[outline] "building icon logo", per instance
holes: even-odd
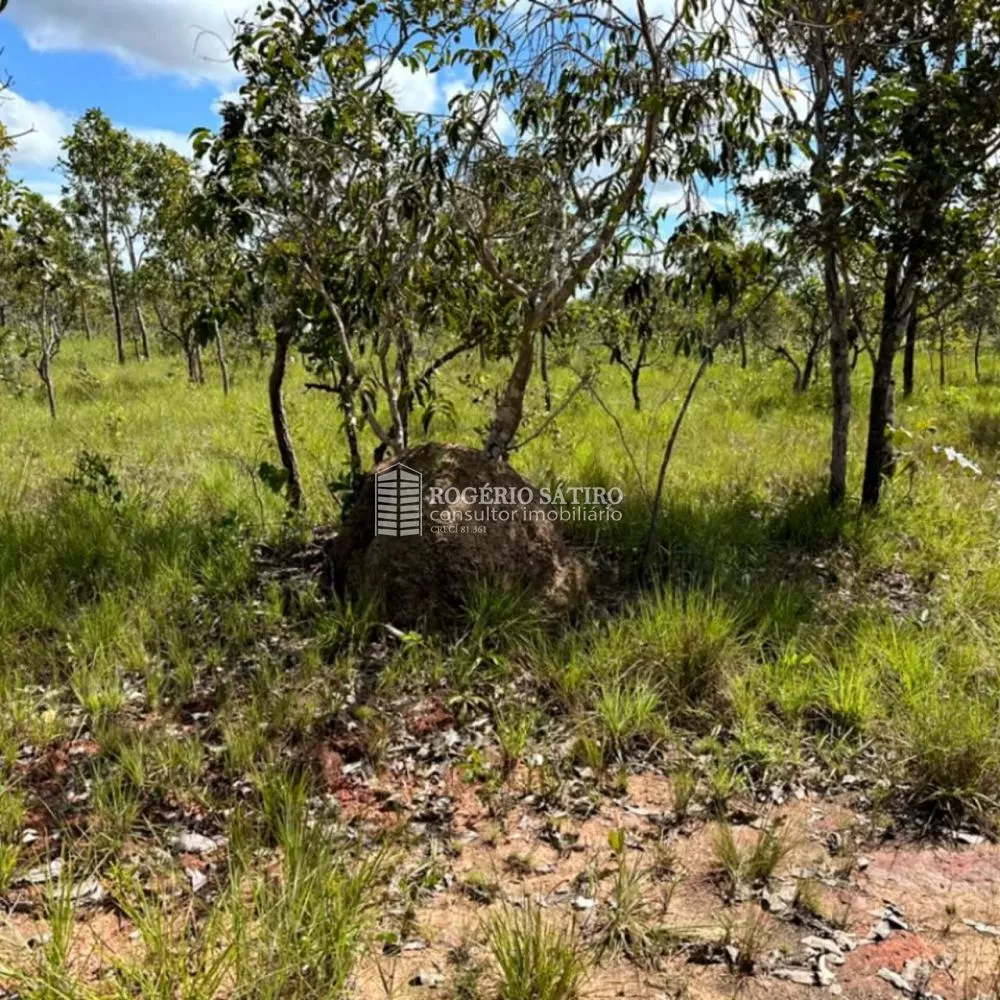
[[[423,523],[422,516],[422,474],[402,464],[397,464],[376,475],[376,536],[395,537],[421,536]]]

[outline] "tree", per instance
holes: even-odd
[[[283,388],[291,348],[297,344],[323,382],[313,383],[337,398],[348,450],[350,479],[359,483],[363,469],[361,435],[366,428],[386,451],[406,448],[410,412],[443,362],[475,345],[466,335],[418,367],[418,337],[429,317],[441,328],[441,301],[451,287],[442,263],[461,249],[441,208],[446,162],[432,151],[417,121],[401,112],[385,86],[385,72],[398,57],[411,65],[427,62],[455,4],[372,4],[343,0],[260,6],[255,19],[241,23],[232,55],[246,78],[238,99],[223,107],[223,125],[216,135],[201,129],[193,135],[197,152],[208,165],[207,189],[216,208],[202,219],[205,233],[226,232],[244,248],[255,286],[270,289],[275,338],[268,397],[290,505],[299,509],[304,502],[297,460],[285,411]]]
[[[938,0],[918,6],[898,2],[880,8],[882,35],[875,40],[874,76],[858,99],[858,116],[864,127],[858,148],[860,173],[851,198],[867,220],[883,263],[882,311],[871,395],[862,503],[870,508],[878,505],[884,476],[894,469],[890,431],[893,420],[894,361],[916,306],[921,280],[930,265],[949,254],[949,245],[956,239],[966,255],[972,249],[966,241],[978,229],[965,224],[997,198],[997,167],[991,163],[1000,149],[1000,121],[995,114],[1000,102],[1000,16],[992,5],[967,1]]]
[[[22,357],[30,357],[45,389],[51,418],[57,418],[56,394],[52,367],[61,345],[68,318],[72,313],[73,291],[73,276],[70,269],[73,255],[72,233],[64,214],[34,192],[21,191],[15,209],[17,232],[12,258],[15,285],[20,295],[21,307],[30,324],[24,338]]]
[[[648,185],[670,179],[684,183],[718,179],[753,123],[754,91],[717,62],[728,38],[723,30],[700,34],[694,23],[694,5],[683,5],[671,16],[655,15],[645,0],[627,6],[602,0],[581,0],[569,5],[546,0],[507,6],[480,28],[479,49],[468,57],[477,88],[456,98],[441,131],[452,151],[451,183],[456,218],[485,278],[510,308],[517,328],[512,347],[514,366],[500,397],[485,444],[488,455],[501,459],[509,453],[524,414],[524,400],[535,362],[537,338],[587,282],[594,267],[608,256],[620,261],[638,229],[655,230],[655,213],[648,212]]]
[[[945,253],[965,213],[979,211],[995,184],[987,166],[998,147],[997,101],[1000,72],[997,51],[998,18],[990,5],[969,0],[957,4],[936,0],[923,5],[819,0],[758,0],[744,4],[762,65],[781,111],[772,119],[768,152],[748,164],[758,172],[763,161],[772,175],[744,185],[750,201],[766,221],[784,231],[789,247],[809,247],[822,266],[829,317],[834,411],[830,499],[839,504],[846,495],[847,447],[850,410],[850,348],[863,339],[874,366],[862,502],[872,508],[878,503],[883,477],[893,469],[889,433],[893,413],[895,356],[910,329],[910,375],[921,282],[930,261]],[[858,301],[855,272],[859,264],[878,282],[878,314],[867,337],[864,325],[865,304]]]
[[[128,143],[126,160],[128,168],[124,181],[124,189],[116,221],[128,262],[130,273],[128,285],[135,320],[141,343],[143,358],[149,361],[150,349],[147,325],[142,311],[140,267],[154,234],[152,229],[164,191],[171,183],[178,155],[161,144],[154,145],[126,136]]]
[[[67,180],[67,191],[69,211],[78,217],[102,250],[114,321],[118,362],[124,365],[126,357],[119,284],[119,245],[117,237],[118,226],[127,213],[132,146],[126,132],[113,128],[108,118],[99,109],[90,109],[75,125],[72,133],[63,140],[64,158],[59,162]]]
[[[832,505],[840,505],[847,496],[848,445],[852,405],[851,385],[852,299],[847,255],[858,234],[855,219],[847,209],[844,192],[855,170],[858,129],[856,110],[857,93],[866,68],[865,59],[876,3],[866,0],[743,0],[742,9],[752,44],[744,59],[745,70],[771,98],[768,141],[751,150],[741,190],[765,224],[777,231],[786,257],[803,256],[814,261],[821,272],[829,324],[832,418],[829,494]]]

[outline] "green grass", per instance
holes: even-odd
[[[382,707],[424,698],[460,729],[488,715],[493,753],[477,749],[464,766],[502,823],[505,786],[526,770],[541,802],[588,766],[596,783],[620,781],[633,760],[674,772],[678,814],[701,802],[724,814],[730,800],[793,773],[804,759],[819,760],[832,772],[891,777],[886,805],[906,821],[972,822],[992,831],[1000,814],[1000,536],[995,495],[1000,398],[953,363],[954,385],[941,390],[925,375],[897,415],[915,442],[877,517],[828,509],[824,489],[828,428],[825,387],[793,397],[784,372],[717,363],[696,399],[669,473],[653,583],[634,573],[646,526],[644,496],[691,366],[684,358],[644,376],[645,409],[635,414],[619,373],[604,371],[600,392],[621,419],[631,459],[604,411],[581,393],[561,418],[514,458],[519,469],[539,484],[621,485],[627,514],[618,525],[573,525],[574,538],[609,575],[586,614],[571,622],[546,619],[526,596],[483,581],[453,613],[453,629],[388,642],[376,603],[329,601],[314,581],[261,570],[305,538],[311,524],[336,522],[341,508],[327,484],[342,477],[344,461],[330,399],[302,391],[303,372],[295,365],[287,397],[309,499],[308,518],[295,523],[253,472],[273,457],[261,371],[252,360],[234,366],[235,389],[227,400],[216,385],[188,386],[176,358],[117,367],[106,342],[68,342],[59,362],[63,415],[53,424],[36,393],[0,404],[0,751],[0,894],[18,874],[62,852],[81,871],[97,870],[141,935],[141,953],[121,960],[117,995],[338,997],[370,950],[392,864],[381,843],[360,845],[324,807],[314,748],[341,739],[357,760],[378,768],[395,736]],[[584,969],[575,938],[530,912],[497,918],[488,934],[502,997],[573,997]],[[179,907],[144,886],[179,876],[155,860],[176,816],[198,817],[207,833],[229,839],[209,903]],[[51,895],[52,941],[15,974],[25,996],[90,995],[72,967],[63,902]],[[637,887],[645,873],[622,862],[617,869],[618,923],[605,930],[615,950],[651,961],[656,937]],[[781,859],[783,844],[767,835],[746,853],[719,833],[719,865],[739,882],[765,880]],[[453,371],[441,390],[455,399],[458,423],[435,434],[472,443],[483,413],[472,402],[499,374],[475,370],[467,385]],[[74,803],[23,765],[25,747],[40,759],[82,743],[67,772],[89,796]],[[933,443],[952,445],[984,466],[982,478],[971,478],[933,452]],[[859,484],[865,378],[859,370],[851,475]],[[49,816],[61,840],[21,843],[32,814]],[[122,851],[147,861],[115,864]],[[555,372],[557,396],[571,379]]]

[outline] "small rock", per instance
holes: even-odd
[[[801,940],[801,945],[818,952],[825,953],[837,956],[841,956],[841,949],[835,941],[827,938],[812,935],[806,937]]]
[[[843,988],[840,984],[834,983],[829,988],[830,995],[839,996],[843,994]]]
[[[963,923],[980,933],[990,937],[1000,938],[1000,928],[976,920],[968,919],[964,919]]]
[[[883,920],[873,927],[871,934],[871,938],[876,941],[881,941],[886,939],[892,934],[892,928],[887,921]]]
[[[199,892],[207,883],[207,877],[199,870],[191,868],[185,868],[185,872],[191,884],[192,891],[195,893]]]
[[[52,880],[58,879],[62,869],[62,859],[55,859],[47,865],[35,868],[30,870],[21,878],[16,881],[19,884],[39,885]]]
[[[878,970],[877,975],[884,980],[903,992],[911,995],[914,991],[913,986],[905,979],[900,975],[890,969],[884,967]]]
[[[70,895],[71,901],[79,905],[97,905],[105,899],[107,894],[104,888],[96,878],[90,878],[74,886]]]
[[[206,854],[214,851],[221,845],[213,839],[191,831],[185,831],[175,837],[171,843],[174,849],[182,853],[199,854]]]
[[[435,970],[420,968],[417,973],[410,981],[411,986],[435,989],[443,985],[445,981],[445,976],[441,973]]]
[[[831,931],[831,937],[842,951],[853,951],[857,946],[857,940],[855,936],[838,929]]]
[[[816,976],[820,985],[824,987],[828,987],[834,984],[836,980],[835,974],[826,967],[826,956],[820,956],[817,965]]]
[[[964,831],[953,831],[952,834],[954,840],[958,842],[973,846],[978,846],[983,844],[987,840],[984,836]]]
[[[582,896],[577,896],[572,902],[572,907],[578,911],[588,911],[594,909],[597,905],[597,901],[594,899]]]
[[[773,970],[772,975],[776,978],[785,980],[802,985],[816,985],[816,980],[813,972],[804,969],[781,968]]]

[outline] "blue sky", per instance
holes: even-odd
[[[12,0],[0,18],[0,68],[13,76],[13,88],[0,99],[0,120],[13,135],[32,130],[19,141],[12,158],[11,174],[55,201],[62,183],[55,169],[60,140],[71,128],[74,120],[90,107],[101,107],[115,123],[146,139],[164,142],[179,150],[188,151],[187,136],[194,127],[215,125],[214,105],[222,95],[234,91],[239,82],[226,55],[233,19],[253,7],[253,0]],[[401,104],[414,111],[442,110],[455,83],[421,74],[415,77],[398,66],[394,89]]]
[[[0,120],[11,134],[24,133],[12,157],[11,174],[56,202],[63,180],[55,168],[62,138],[86,109],[99,106],[117,124],[150,141],[161,141],[182,152],[189,152],[188,136],[195,127],[216,125],[214,108],[220,97],[237,89],[240,81],[227,57],[234,18],[253,10],[259,0],[11,0],[0,18],[0,70],[13,76],[13,88],[0,98]],[[396,64],[386,78],[402,109],[414,112],[444,111],[449,98],[467,85],[451,76],[411,72]],[[677,185],[663,181],[651,193],[654,207],[674,205],[682,193]],[[651,7],[670,5],[676,0],[649,0]]]

